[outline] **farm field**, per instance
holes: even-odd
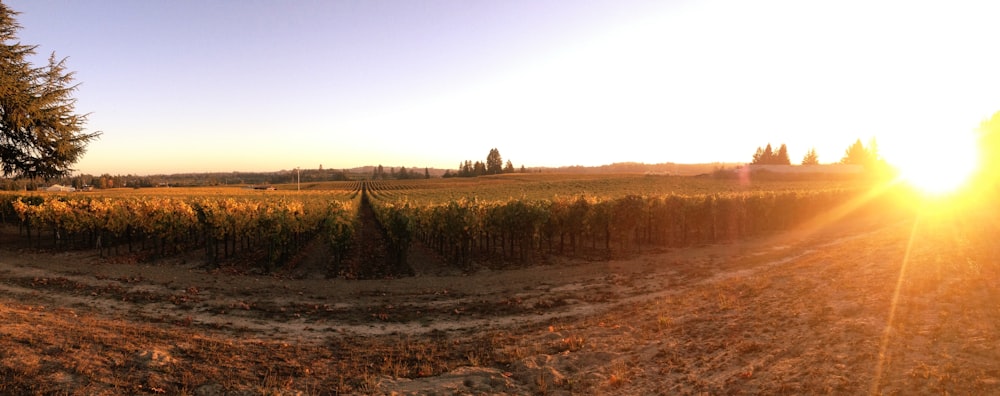
[[[279,187],[279,191],[156,189],[45,196],[10,206],[0,236],[0,394],[768,394],[988,394],[1000,392],[1000,305],[1000,248],[994,242],[1000,225],[990,207],[918,201],[895,189],[885,191],[864,182],[746,181],[688,177],[522,175],[498,178],[324,183]],[[149,216],[121,217],[137,227],[112,228],[114,216],[93,202],[121,205]],[[450,213],[462,213],[457,238],[432,224]],[[76,223],[45,216],[66,204]],[[581,222],[576,228],[559,213],[577,207]],[[243,224],[220,213],[245,214]],[[162,217],[171,221],[143,223],[138,219]],[[180,208],[189,217],[164,217]]]

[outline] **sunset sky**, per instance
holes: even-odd
[[[5,0],[19,15],[21,42],[39,45],[38,65],[53,51],[67,60],[79,83],[77,111],[92,113],[87,129],[104,131],[76,168],[85,173],[139,174],[218,171],[266,171],[297,168],[347,168],[366,165],[455,168],[463,160],[483,160],[493,146],[517,166],[601,165],[616,162],[747,162],[759,145],[787,143],[794,163],[815,146],[821,162],[837,162],[851,143],[876,137],[888,161],[940,149],[945,139],[970,132],[1000,107],[1000,53],[996,50],[998,2],[766,1],[557,1],[535,0],[369,1]]]

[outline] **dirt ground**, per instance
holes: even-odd
[[[246,274],[233,267],[208,270],[199,253],[142,263],[129,256],[102,258],[95,253],[22,250],[8,241],[15,230],[5,230],[0,249],[0,385],[2,394],[193,394],[198,395],[323,394],[1000,394],[1000,253],[993,242],[996,228],[936,219],[882,223],[855,221],[788,232],[736,243],[646,252],[640,255],[601,261],[555,259],[547,266],[497,271],[481,268],[467,274],[444,267],[430,252],[417,246],[411,254],[415,277],[380,280],[328,279],[323,245],[316,243],[286,269],[272,275]]]

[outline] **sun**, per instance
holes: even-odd
[[[901,150],[892,158],[886,159],[900,171],[899,176],[903,181],[928,194],[941,195],[953,192],[966,184],[979,166],[977,140],[972,130],[968,132],[934,136],[913,136]]]

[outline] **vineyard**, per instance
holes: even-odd
[[[318,237],[326,239],[333,248],[335,261],[342,259],[348,249],[360,200],[360,182],[339,191],[313,192],[294,194],[263,194],[254,191],[228,190],[223,192],[185,191],[145,195],[120,193],[114,194],[49,194],[33,195],[5,194],[0,205],[3,222],[16,224],[28,247],[46,247],[56,249],[96,249],[101,255],[136,254],[159,257],[201,249],[209,262],[216,263],[240,256],[256,257],[256,264],[266,271],[284,262],[307,242]]]
[[[0,197],[0,220],[15,226],[27,247],[72,250],[94,249],[102,256],[130,254],[154,258],[201,250],[210,265],[237,262],[248,270],[270,272],[282,266],[317,239],[328,247],[328,274],[353,278],[394,277],[414,274],[407,258],[414,243],[433,250],[448,266],[468,271],[479,265],[498,268],[539,264],[554,256],[606,258],[637,253],[653,248],[673,248],[725,242],[788,229],[857,202],[869,189],[857,182],[833,184],[810,182],[766,182],[752,183],[704,178],[631,176],[577,178],[527,175],[518,177],[481,178],[473,181],[416,180],[410,181],[356,181],[311,185],[307,191],[258,191],[232,188],[194,189],[119,190],[103,193],[37,194],[7,193]]]
[[[898,188],[873,188],[868,182],[746,181],[691,177],[554,175],[515,175],[471,179],[327,182],[280,186],[276,192],[227,187],[108,190],[78,193],[4,193],[0,198],[0,346],[0,394],[656,394],[820,393],[995,394],[1000,390],[996,352],[1000,268],[994,195],[933,202]]]
[[[373,205],[392,235],[403,244],[414,237],[443,256],[452,265],[467,268],[474,262],[492,263],[495,267],[538,262],[551,255],[602,257],[638,252],[647,247],[681,247],[729,241],[790,228],[858,200],[867,190],[858,188],[827,188],[789,189],[789,183],[775,183],[772,189],[760,188],[740,191],[720,181],[695,179],[682,180],[695,185],[682,186],[654,178],[639,180],[633,178],[604,181],[579,181],[571,185],[582,190],[579,194],[541,195],[553,191],[574,191],[566,186],[535,185],[531,191],[521,190],[516,198],[502,184],[486,183],[485,188],[453,189],[420,188],[416,185],[374,183],[371,194]],[[718,192],[709,192],[708,183],[714,183]],[[645,194],[640,182],[646,182]],[[674,192],[678,189],[695,193]]]

